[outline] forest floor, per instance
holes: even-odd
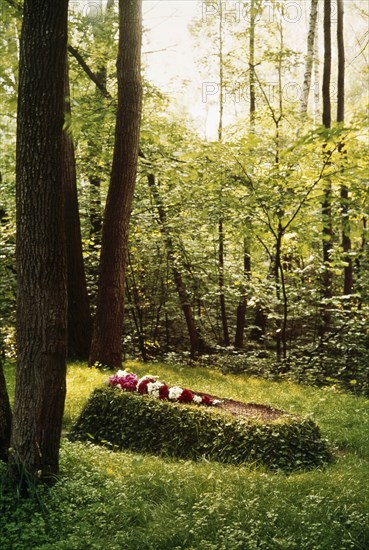
[[[274,411],[311,417],[318,424],[334,455],[335,461],[325,468],[291,474],[273,473],[251,466],[224,465],[203,460],[197,462],[170,459],[128,452],[118,452],[90,444],[72,443],[62,437],[60,478],[52,489],[35,488],[33,498],[26,501],[3,492],[0,482],[0,548],[7,550],[71,550],[99,549],[114,550],[253,550],[326,550],[365,549],[369,547],[369,399],[340,393],[333,388],[318,389],[289,382],[274,382],[238,375],[224,374],[213,368],[187,367],[172,364],[129,362],[127,366],[139,375],[152,374],[167,382],[227,399],[229,406],[237,408],[239,401],[267,414]],[[77,363],[68,367],[68,387],[64,428],[67,432],[93,389],[106,382],[109,375]],[[7,365],[6,373],[10,394],[14,392],[14,365]],[[0,477],[6,466],[0,464]]]

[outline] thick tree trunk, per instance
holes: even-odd
[[[88,360],[90,348],[92,331],[92,321],[83,260],[82,242],[78,204],[75,157],[74,145],[70,127],[63,130],[63,181],[65,216],[65,225],[67,248],[67,271],[68,293],[68,357]],[[71,116],[68,62],[66,68],[64,87],[65,93],[65,110],[68,120]]]
[[[319,0],[311,0],[311,7],[309,25],[309,29],[307,41],[307,50],[305,70],[303,85],[301,107],[300,113],[302,118],[306,116],[308,108],[309,96],[311,86],[312,76],[313,63],[314,59],[314,48],[316,31],[318,11],[318,4]]]
[[[7,461],[8,457],[8,452],[10,440],[11,428],[12,415],[9,401],[9,397],[7,391],[5,378],[3,370],[2,358],[0,356],[0,460]]]
[[[89,364],[99,363],[114,368],[121,366],[122,348],[122,336],[124,312],[124,287],[127,257],[129,225],[136,178],[142,102],[141,63],[142,20],[142,0],[120,0],[119,4],[120,34],[117,66],[118,86],[118,105],[116,123],[115,142],[111,178],[104,216],[96,315],[93,332]]]
[[[17,338],[18,358],[13,422],[9,460],[14,481],[26,486],[40,478],[53,483],[58,472],[60,439],[66,387],[67,300],[62,175],[62,140],[64,105],[64,81],[67,40],[67,0],[25,0],[20,50],[19,94],[18,101],[16,177],[17,237]]]

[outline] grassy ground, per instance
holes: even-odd
[[[154,373],[167,382],[226,397],[268,404],[298,414],[311,415],[334,450],[336,462],[325,469],[287,476],[249,468],[229,466],[206,462],[175,461],[129,453],[114,453],[106,449],[63,440],[61,452],[61,477],[55,487],[48,491],[39,489],[33,500],[25,502],[5,495],[0,496],[0,549],[40,549],[177,550],[319,549],[368,549],[369,543],[369,401],[328,390],[320,390],[289,383],[274,383],[241,376],[224,375],[217,371],[157,364],[129,363],[129,367],[138,374]],[[68,372],[68,393],[65,414],[65,431],[69,428],[92,389],[105,381],[108,375],[76,364],[70,366]],[[9,390],[13,389],[13,367],[7,367]]]

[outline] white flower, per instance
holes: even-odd
[[[147,384],[147,388],[148,394],[153,396],[157,398],[159,398],[159,392],[161,387],[165,385],[164,384],[160,382],[156,381],[157,382],[151,382]]]
[[[212,404],[215,405],[222,403],[221,402],[221,400],[214,399]]]
[[[126,370],[118,370],[116,374],[116,376],[120,377],[124,377],[128,374]]]
[[[168,398],[171,400],[178,400],[178,399],[181,395],[183,391],[183,389],[179,387],[175,386],[169,388],[169,393]]]
[[[201,404],[202,402],[202,397],[198,395],[194,395],[193,400],[193,402],[197,404]]]
[[[145,375],[138,380],[136,388],[137,388],[137,391],[139,391],[139,385],[146,380],[150,380],[154,379],[157,380],[159,376]]]

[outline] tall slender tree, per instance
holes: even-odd
[[[102,181],[101,172],[98,166],[102,145],[99,139],[89,137],[88,142],[88,147],[90,163],[90,169],[89,180],[90,186],[89,190],[90,200],[89,208],[90,226],[90,241],[93,248],[101,244],[102,218],[101,189]],[[115,0],[107,0],[105,10],[102,9],[101,2],[99,7],[100,15],[99,17],[90,18],[91,28],[94,39],[95,47],[99,48],[99,42],[98,37],[102,35],[106,38],[111,31],[110,27],[106,28],[106,26],[111,24],[109,18],[114,6]],[[104,50],[95,73],[96,95],[96,101],[102,106],[102,97],[101,93],[104,89],[103,97],[107,98],[109,95],[107,91],[107,62],[108,54],[106,46],[104,44]]]
[[[119,0],[119,48],[117,64],[118,96],[114,152],[109,190],[104,215],[96,314],[89,361],[90,365],[98,363],[114,368],[121,364],[122,348],[122,336],[124,313],[124,289],[127,255],[130,216],[136,178],[142,103],[141,60],[142,25],[142,0]]]
[[[223,183],[222,180],[220,183],[219,204],[218,235],[218,268],[219,272],[218,276],[220,309],[223,335],[223,342],[225,346],[230,346],[230,341],[226,305],[225,293],[224,288],[225,284],[224,277],[225,266],[224,237],[224,227],[222,198],[223,190],[222,191]],[[224,96],[224,40],[223,17],[223,8],[222,1],[219,1],[218,53],[219,57],[219,101],[218,138],[218,142],[221,143],[223,139]]]
[[[235,339],[234,344],[237,349],[242,349],[244,345],[244,336],[246,321],[247,298],[245,285],[251,276],[251,257],[250,244],[251,224],[249,220],[245,220],[245,236],[243,242],[243,261],[244,283],[241,296],[237,307]],[[249,84],[250,106],[249,110],[250,130],[253,134],[255,130],[256,101],[255,64],[255,37],[256,17],[257,5],[255,0],[251,0],[250,5],[249,49]]]
[[[68,64],[67,60],[64,83],[66,124],[64,128],[62,145],[63,157],[63,169],[62,173],[63,179],[65,219],[65,227],[67,247],[68,317],[68,356],[81,359],[88,360],[91,342],[92,326],[92,321],[84,267],[77,190],[75,152],[73,138],[70,124],[71,116],[70,93]]]
[[[25,0],[20,48],[16,175],[17,237],[17,342],[18,352],[15,399],[9,460],[12,474],[16,481],[33,482],[39,478],[52,483],[58,471],[60,439],[66,387],[67,309],[66,262],[63,213],[62,140],[64,109],[64,81],[66,57],[68,0]]]
[[[340,191],[342,223],[342,242],[343,258],[345,262],[344,273],[343,293],[347,296],[352,293],[353,279],[353,263],[350,255],[351,249],[350,219],[349,210],[349,190],[346,183],[342,181]],[[343,123],[345,118],[345,54],[344,31],[344,5],[343,0],[337,0],[337,39],[338,61],[337,90],[337,123]],[[338,150],[342,156],[342,171],[343,169],[343,164],[346,154],[345,144],[341,141],[338,146]]]
[[[333,236],[332,215],[332,185],[331,181],[328,177],[324,183],[322,203],[322,220],[323,224],[322,237],[322,243],[324,270],[322,281],[322,297],[324,301],[321,308],[321,317],[319,331],[321,336],[328,330],[330,322],[330,316],[329,309],[326,302],[332,297],[332,272],[330,267]],[[323,108],[322,121],[325,128],[331,128],[331,104],[330,93],[331,75],[332,53],[331,30],[331,0],[324,0],[324,62],[322,91],[323,99]],[[323,154],[330,156],[329,146],[325,144]]]
[[[307,42],[307,49],[305,69],[304,79],[303,84],[301,105],[300,112],[301,118],[306,116],[308,109],[308,104],[309,98],[312,79],[312,74],[314,58],[314,48],[316,40],[316,33],[318,13],[318,0],[311,0],[309,27]]]

